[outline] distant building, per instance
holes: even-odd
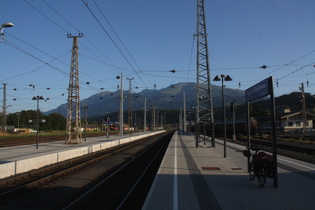
[[[299,112],[289,113],[280,113],[276,115],[276,130],[278,131],[285,132],[296,131],[305,128],[305,129],[309,129],[314,128],[314,126],[313,122],[315,118],[315,114],[314,114],[307,112],[305,113],[306,117],[305,122],[305,126],[304,124],[303,113],[304,112],[300,111]],[[264,131],[269,130],[271,130],[271,121],[270,117],[266,117],[262,118],[258,118],[260,130]]]
[[[11,133],[16,132],[17,132],[17,129],[13,126],[6,126],[6,132],[13,132]]]
[[[292,112],[288,112],[291,110],[286,108],[276,113],[276,132],[304,132],[303,129],[307,132],[311,131],[315,131],[315,114],[308,112],[305,113],[305,124],[304,121],[303,111]],[[269,114],[268,116],[250,117],[250,131],[252,134],[257,133],[270,133],[272,129],[271,117]],[[235,121],[236,133],[241,134],[247,134],[246,119],[238,119]],[[223,131],[223,122],[217,122],[215,126],[216,134],[221,135]],[[233,130],[233,121],[226,121],[226,130],[228,134],[232,134]]]
[[[86,127],[86,131],[100,131],[100,126],[97,124],[87,124]],[[82,129],[84,130],[85,126],[83,125]]]

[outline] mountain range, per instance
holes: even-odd
[[[186,105],[187,110],[196,105],[196,83],[189,82],[191,83],[182,83],[172,84],[165,88],[159,90],[153,89],[145,89],[138,93],[132,92],[132,110],[134,111],[144,109],[144,97],[146,100],[146,105],[147,109],[154,105],[155,109],[172,110],[179,110],[183,105],[183,94],[185,91]],[[80,106],[84,105],[88,106],[88,113],[89,117],[103,115],[107,112],[118,112],[120,107],[120,91],[118,90],[114,92],[106,91],[100,92],[80,101]],[[235,100],[239,104],[244,103],[244,96],[245,92],[242,90],[226,88],[224,89],[226,105]],[[222,106],[222,87],[220,86],[212,85],[212,90],[213,108]],[[56,112],[66,116],[68,104],[66,103],[56,108],[45,113],[46,114],[54,113]],[[129,104],[129,99],[130,91],[123,91],[124,99],[124,110],[128,110]]]

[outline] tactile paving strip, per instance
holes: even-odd
[[[203,209],[221,210],[222,209],[216,198],[213,193],[202,174],[201,173],[198,167],[190,153],[188,149],[183,141],[182,137],[179,134],[179,139],[183,150],[186,161],[190,174],[192,181],[197,197],[200,207]]]

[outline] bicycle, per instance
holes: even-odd
[[[252,160],[249,163],[248,171],[249,173],[250,180],[254,180],[256,176],[258,178],[258,182],[260,187],[264,187],[266,180],[267,177],[273,178],[273,156],[269,155],[264,152],[257,152],[261,150],[260,149],[252,146],[251,149],[247,149],[243,151],[244,156],[248,157],[252,156]],[[252,155],[250,151],[251,150],[255,151],[256,152]]]

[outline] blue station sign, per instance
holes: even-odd
[[[270,95],[269,80],[269,78],[266,79],[249,88],[245,90],[245,98],[246,102],[250,102],[261,98],[266,96]]]

